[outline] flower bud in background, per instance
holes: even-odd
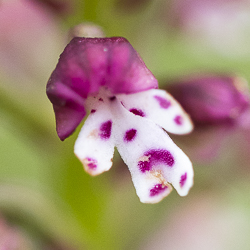
[[[84,22],[86,23],[81,23],[73,27],[69,32],[69,36],[70,40],[74,38],[75,37],[105,37],[105,34],[102,28],[102,27],[99,26],[93,23],[89,22]]]
[[[210,125],[231,124],[235,124],[237,120],[249,107],[249,95],[246,80],[243,78],[234,76],[218,75],[212,75],[208,76],[197,76],[182,80],[177,83],[167,86],[167,89],[189,114],[196,125]]]

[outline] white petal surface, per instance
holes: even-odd
[[[165,131],[158,124],[166,120],[160,118],[157,124],[149,118],[155,117],[153,110],[159,115],[165,115],[167,118],[176,116],[176,112],[180,111],[185,115],[179,105],[166,94],[166,92],[152,90],[137,94],[113,96],[103,90],[100,94],[87,99],[86,106],[91,112],[84,125],[75,144],[75,153],[82,162],[86,171],[92,175],[96,175],[101,173],[110,169],[115,145],[127,166],[128,165],[137,194],[142,203],[156,203],[160,201],[171,192],[173,186],[181,196],[187,195],[193,183],[193,170],[192,165],[188,157],[174,143]],[[180,133],[187,128],[188,116],[187,121],[181,129],[178,127]],[[160,106],[167,107],[167,109]]]
[[[186,134],[191,132],[193,128],[193,125],[188,115],[174,98],[164,90],[154,89],[128,95],[122,94],[116,96],[122,103],[126,109],[138,115],[143,116],[153,121],[160,126],[169,132],[176,134]]]
[[[83,164],[85,169],[88,173],[92,175],[96,175],[100,174],[105,171],[107,171],[111,168],[114,151],[113,125],[112,116],[109,110],[103,105],[97,105],[97,108],[92,110],[90,114],[84,124],[75,143],[74,151],[76,155],[80,160]]]
[[[157,203],[170,193],[171,189],[170,183],[172,183],[180,195],[186,195],[193,183],[193,170],[192,165],[188,157],[176,146],[168,135],[160,127],[150,120],[133,114],[126,109],[116,100],[116,105],[112,105],[111,110],[114,118],[114,134],[115,144],[120,154],[124,161],[129,167],[136,190],[137,194],[142,202],[147,203]]]

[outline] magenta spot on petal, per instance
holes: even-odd
[[[86,158],[88,162],[87,164],[88,168],[93,170],[97,168],[97,161],[94,159],[90,158]]]
[[[95,113],[96,111],[97,110],[93,109],[92,108],[91,113]]]
[[[99,101],[103,101],[103,99],[101,98],[99,98]]]
[[[102,123],[100,127],[100,131],[99,136],[100,134],[101,139],[105,139],[105,140],[110,138],[111,134],[112,122],[110,119],[109,121]]]
[[[166,189],[169,187],[165,186],[161,185],[163,184],[156,184],[150,191],[150,196],[152,197],[161,193]]]
[[[147,161],[139,161],[138,164],[139,168],[143,173],[150,170],[151,169],[151,165],[149,161],[145,160]]]
[[[179,115],[177,115],[174,119],[175,123],[178,125],[182,125],[183,123],[183,117]]]
[[[137,131],[136,129],[131,129],[127,131],[126,132],[124,138],[125,141],[127,142],[131,141],[135,138]]]
[[[145,160],[141,161],[138,162],[139,169],[144,173],[145,172],[151,170],[153,166],[161,164],[164,164],[170,167],[172,167],[175,161],[171,153],[168,151],[164,149],[153,149],[148,151],[144,154]]]
[[[166,109],[170,107],[171,106],[171,102],[164,98],[160,96],[154,96],[154,98],[158,101],[161,108]]]
[[[183,187],[187,179],[187,173],[186,173],[182,175],[180,181],[180,186]]]
[[[133,108],[129,110],[131,112],[136,115],[143,117],[145,116],[145,115],[142,110]]]
[[[116,98],[116,96],[113,96],[109,98],[110,101],[114,101]]]

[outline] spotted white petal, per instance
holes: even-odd
[[[114,133],[115,143],[118,150],[125,163],[128,165],[137,194],[142,202],[147,203],[155,203],[160,201],[171,192],[171,188],[170,184],[171,182],[180,195],[186,195],[193,184],[193,170],[192,165],[188,157],[183,153],[181,149],[176,146],[168,135],[160,127],[150,120],[133,114],[116,101],[116,105],[112,106],[112,110],[115,122],[114,123]]]
[[[191,132],[193,128],[193,125],[188,115],[174,98],[164,90],[154,89],[128,95],[123,94],[118,96],[119,100],[123,103],[124,107],[133,113],[140,116],[145,117],[153,121],[160,126],[169,132],[176,134],[186,134]]]
[[[74,151],[76,156],[80,159],[86,171],[87,172],[92,175],[97,175],[101,173],[110,169],[112,165],[112,160],[114,152],[113,124],[112,120],[112,116],[108,109],[104,106],[98,105],[97,109],[93,109],[84,124],[75,143]]]
[[[147,173],[144,175],[139,174],[135,175],[136,174],[132,175],[132,179],[136,190],[136,192],[139,198],[142,203],[157,203],[161,201],[164,198],[169,195],[169,194],[172,190],[172,186],[168,183],[166,182],[162,182],[162,180],[156,175],[151,174],[153,173]]]

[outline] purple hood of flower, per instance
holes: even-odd
[[[236,120],[249,106],[249,94],[244,84],[244,80],[238,77],[211,75],[209,76],[199,76],[183,80],[173,84],[168,85],[166,89],[182,106],[191,117],[194,123],[198,125],[210,125],[229,124],[233,124]]]
[[[147,68],[141,58],[128,41],[124,38],[119,37],[105,38],[82,38],[76,37],[66,47],[60,57],[59,61],[48,82],[46,91],[49,99],[52,102],[56,117],[57,132],[60,139],[63,140],[72,134],[76,128],[85,116],[86,112],[84,105],[88,96],[99,92],[100,87],[105,87],[113,94],[131,94],[158,87],[157,81],[152,74]]]

